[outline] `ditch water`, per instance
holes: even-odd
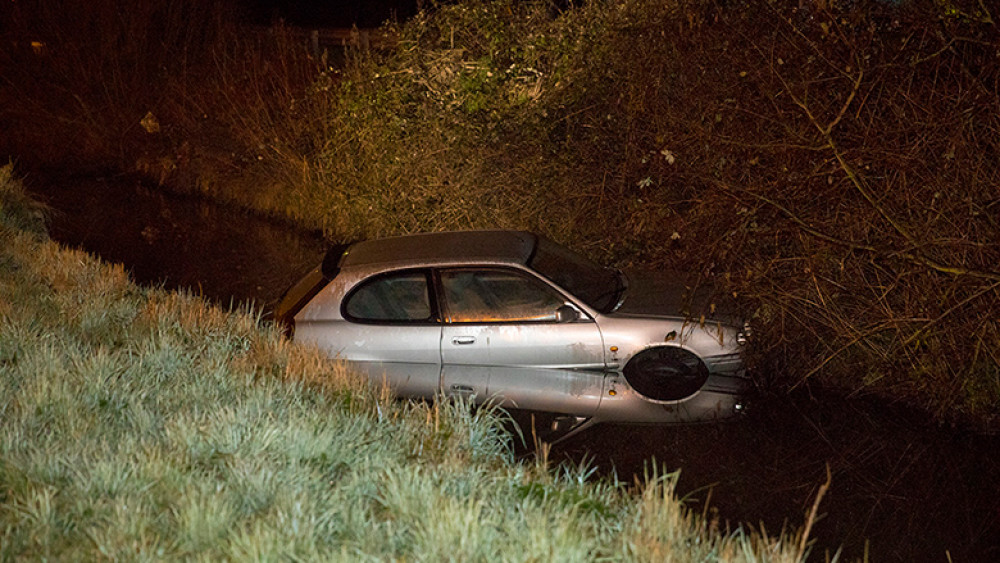
[[[810,537],[815,541],[811,559],[822,561],[842,546],[841,561],[863,559],[867,554],[872,561],[1000,561],[1000,437],[976,435],[932,426],[921,414],[875,401],[818,395],[807,391],[788,397],[761,397],[746,417],[726,424],[667,427],[599,425],[552,447],[551,462],[588,463],[597,475],[613,475],[628,483],[654,465],[668,471],[679,470],[678,492],[694,510],[718,520],[721,527],[743,523],[772,534],[802,526],[829,468],[833,480],[820,506]],[[192,197],[170,195],[123,177],[47,180],[27,177],[27,188],[52,208],[50,232],[53,239],[125,265],[139,283],[189,289],[223,305],[252,302],[265,310],[286,288],[320,261],[325,246],[321,236]],[[519,448],[520,455],[531,455],[527,448]]]
[[[253,302],[260,309],[277,300],[285,290],[320,261],[324,252],[324,243],[321,235],[294,229],[286,224],[221,206],[202,197],[166,194],[163,190],[121,177],[91,178],[71,178],[33,181],[30,174],[25,181],[27,189],[50,208],[49,235],[56,241],[92,252],[106,261],[124,264],[138,283],[149,285],[162,285],[169,289],[186,289],[225,306]]]

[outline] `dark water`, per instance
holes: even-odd
[[[872,401],[802,394],[791,397],[760,398],[749,416],[728,424],[678,427],[597,426],[555,446],[549,459],[577,464],[587,460],[600,476],[613,474],[629,483],[653,464],[671,471],[680,469],[679,490],[693,509],[725,522],[746,524],[773,533],[801,526],[830,467],[833,481],[820,506],[821,519],[813,526],[813,560],[821,561],[842,545],[841,561],[859,559],[867,552],[873,561],[1000,561],[1000,438],[975,435],[933,427],[919,414]],[[49,230],[55,240],[96,253],[107,261],[124,263],[138,282],[190,289],[222,304],[251,302],[265,311],[289,285],[318,263],[325,245],[319,236],[190,197],[165,196],[159,191],[125,178],[44,180],[28,178],[28,187],[54,209]]]
[[[163,284],[168,289],[185,288],[224,305],[253,302],[258,310],[267,311],[287,288],[321,260],[325,245],[320,235],[292,228],[286,224],[223,207],[199,197],[191,196],[164,195],[163,190],[144,186],[141,182],[122,177],[43,180],[28,176],[26,187],[51,208],[49,231],[54,240],[95,253],[107,261],[125,264],[139,284]]]
[[[820,505],[821,520],[814,525],[811,536],[816,540],[812,559],[819,561],[842,545],[848,560],[863,558],[866,540],[872,561],[949,561],[1000,561],[1000,462],[997,455],[1000,439],[953,432],[929,426],[921,415],[873,402],[802,396],[762,399],[745,420],[719,425],[663,428],[602,425],[562,445],[559,454],[572,461],[588,456],[604,475],[614,471],[621,478],[630,479],[654,463],[669,470],[680,470],[679,489],[696,511],[707,511],[722,521],[740,521],[776,534],[786,524],[801,528],[830,467],[832,482]]]

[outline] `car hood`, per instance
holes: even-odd
[[[647,271],[631,271],[626,273],[628,280],[628,286],[622,304],[613,312],[617,316],[659,317],[705,319],[739,325],[739,316],[730,297],[703,280],[698,280],[696,276],[682,272],[664,271],[651,272]]]

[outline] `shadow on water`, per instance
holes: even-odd
[[[933,427],[920,414],[874,402],[804,395],[760,400],[745,418],[726,424],[674,427],[599,425],[555,446],[550,457],[554,462],[591,463],[599,475],[613,475],[628,483],[654,463],[670,471],[680,469],[678,491],[693,509],[734,524],[744,522],[772,533],[801,526],[830,465],[833,481],[818,511],[824,516],[813,527],[813,559],[819,561],[843,544],[842,561],[864,558],[866,545],[872,561],[952,561],[1000,561],[1000,437],[977,436]],[[90,251],[111,262],[123,263],[138,282],[190,289],[224,305],[250,302],[263,311],[289,286],[321,260],[324,244],[320,236],[191,197],[168,196],[128,179],[29,180],[28,188],[55,210],[49,227],[54,240]]]
[[[680,470],[677,490],[692,509],[732,523],[744,522],[774,534],[785,528],[801,528],[830,466],[833,482],[824,496],[810,537],[816,541],[811,560],[822,561],[842,546],[841,560],[863,559],[866,550],[873,561],[949,561],[1000,561],[1000,459],[997,455],[1000,438],[961,433],[932,426],[920,414],[870,401],[800,394],[792,397],[762,399],[748,416],[729,423],[675,427],[599,425],[554,447],[549,459],[577,464],[587,460],[601,475],[614,475],[628,483],[654,465],[669,471]]]
[[[197,196],[164,195],[163,190],[147,187],[138,181],[121,178],[79,178],[32,181],[30,175],[25,184],[35,196],[52,208],[49,227],[50,235],[56,241],[94,253],[106,261],[124,264],[138,283],[149,285],[162,285],[169,289],[187,289],[226,306],[252,302],[257,310],[267,312],[284,291],[321,260],[325,245],[321,236],[294,228],[286,224],[222,206]]]

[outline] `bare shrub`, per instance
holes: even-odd
[[[920,2],[898,7],[875,3],[827,10],[755,10],[736,15],[724,12],[718,29],[706,25],[707,43],[715,31],[730,39],[731,78],[746,81],[734,94],[712,100],[717,117],[692,128],[710,141],[714,170],[691,171],[707,186],[703,204],[709,215],[698,221],[708,238],[726,215],[733,222],[715,242],[708,267],[730,273],[733,287],[753,299],[772,356],[790,363],[771,365],[781,384],[797,386],[819,374],[827,384],[915,401],[942,417],[992,417],[1000,398],[1000,351],[995,322],[1000,286],[997,204],[996,129],[996,81],[996,32],[993,21],[947,16]],[[766,34],[750,34],[751,29],[768,29]]]

